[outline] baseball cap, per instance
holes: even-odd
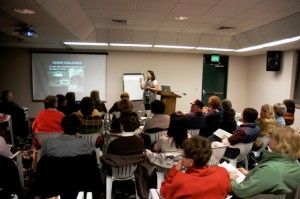
[[[191,102],[192,105],[196,105],[200,108],[202,109],[204,106],[203,102],[198,99],[194,100],[196,101]]]

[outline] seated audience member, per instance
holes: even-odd
[[[222,143],[227,144],[234,145],[240,143],[247,143],[255,141],[257,138],[259,133],[259,129],[255,122],[258,116],[258,112],[255,109],[251,108],[246,108],[243,110],[242,117],[242,121],[243,123],[235,130],[229,138],[222,139]],[[239,154],[240,153],[239,149],[227,147],[224,156],[230,158],[236,158]]]
[[[130,102],[128,98],[124,98],[120,100],[118,104],[118,108],[121,114],[126,111],[131,111],[133,108],[131,101]],[[111,133],[121,133],[120,124],[120,118],[115,118],[117,119],[113,119],[110,127],[111,129]]]
[[[58,100],[57,101],[57,110],[65,114],[65,115],[70,114],[73,112],[68,108],[67,107],[67,101],[65,95],[61,94],[57,94],[56,96]]]
[[[134,164],[137,164],[137,169],[135,170],[135,174],[138,193],[141,198],[148,198],[147,187],[145,176],[148,176],[148,171],[147,158],[144,153],[144,144],[143,139],[133,133],[139,126],[139,119],[137,113],[130,111],[121,112],[120,121],[121,130],[122,134],[108,144],[107,152],[102,155],[100,159],[103,164],[102,170],[106,173],[111,174],[111,166],[117,167]]]
[[[153,151],[162,153],[180,151],[181,149],[181,145],[184,139],[188,137],[186,121],[183,113],[181,112],[175,112],[171,114],[169,127],[167,131],[167,134],[160,137],[156,144],[155,145],[154,144]]]
[[[125,111],[121,113],[120,120],[121,136],[116,139],[115,139],[109,143],[107,150],[107,154],[108,153],[119,155],[135,155],[142,154],[144,150],[144,144],[143,139],[138,136],[134,135],[134,131],[138,128],[139,128],[139,121],[138,117],[136,113],[131,111]]]
[[[75,115],[79,115],[82,125],[81,134],[89,134],[98,133],[99,137],[97,138],[96,145],[97,147],[101,147],[104,142],[104,139],[102,125],[103,125],[101,116],[99,116],[99,113],[97,109],[95,109],[93,100],[89,97],[83,97],[80,103],[80,113],[75,114]]]
[[[207,108],[203,108],[204,117],[205,119],[205,126],[202,130],[201,128],[200,136],[201,135],[205,137],[208,137],[214,133],[220,126],[221,125],[223,112],[218,110],[220,106],[220,101],[219,97],[215,96],[211,96],[208,101],[209,107]]]
[[[68,115],[63,118],[61,124],[64,132],[63,134],[59,136],[54,138],[50,138],[46,140],[42,148],[42,156],[65,157],[73,157],[78,155],[91,154],[93,149],[90,146],[85,140],[77,136],[81,135],[80,134],[82,129],[82,125],[79,117],[75,115],[71,114],[72,115]]]
[[[43,198],[52,197],[58,195],[63,199],[67,199],[76,198],[79,191],[92,192],[93,194],[93,198],[97,198],[102,190],[103,192],[103,187],[99,170],[95,156],[92,152],[93,150],[86,141],[78,136],[81,131],[81,122],[77,115],[69,114],[62,119],[62,126],[64,130],[63,134],[57,137],[47,139],[44,144],[42,150],[42,157],[38,163],[35,174],[36,184],[36,194],[40,195]]]
[[[99,110],[98,111],[98,112],[102,112],[107,113],[107,109],[104,102],[100,100],[100,94],[98,90],[93,90],[92,92],[91,90],[90,96],[94,102],[95,106],[95,109]]]
[[[226,169],[218,166],[208,166],[207,164],[212,154],[211,143],[205,138],[201,136],[196,136],[186,139],[182,144],[182,159],[171,169],[169,173],[165,179],[162,183],[160,191],[161,196],[165,199],[185,198],[196,199],[204,198],[215,199],[224,199],[229,193],[231,188],[230,185],[229,175]],[[184,172],[182,171],[183,167],[188,169]]]
[[[285,105],[287,109],[286,114],[285,112],[283,116],[285,121],[285,122],[287,126],[292,125],[293,125],[294,121],[295,106],[295,102],[294,101],[289,99],[285,99],[283,102]]]
[[[260,129],[259,136],[260,137],[267,136],[272,130],[272,128],[274,128],[276,124],[276,120],[274,115],[274,111],[272,106],[268,104],[266,104],[261,107],[260,118],[259,117],[256,121],[256,123]],[[263,144],[263,142],[259,139],[258,139],[254,142],[253,146],[253,150],[258,150]]]
[[[150,107],[151,111],[153,114],[152,118],[148,118],[145,122],[145,124],[143,130],[145,132],[153,133],[164,130],[168,129],[168,127],[170,122],[170,118],[168,115],[164,114],[166,106],[165,105],[162,101],[158,100],[154,100],[151,104]]]
[[[83,97],[81,101],[80,102],[80,109],[76,112],[72,113],[80,117],[85,116],[99,116],[100,113],[99,112],[95,107],[95,105],[93,99],[89,97]]]
[[[205,120],[202,111],[202,109],[204,106],[203,102],[197,99],[195,101],[191,102],[191,104],[190,113],[187,113],[185,116],[187,123],[187,129],[199,129],[199,130],[203,128],[205,124]]]
[[[24,109],[18,104],[13,100],[13,92],[10,90],[4,90],[1,94],[0,113],[11,115],[12,125],[13,130],[14,134],[15,137],[20,136],[26,136],[26,133],[28,133],[28,126],[25,121],[25,118]]]
[[[285,105],[282,103],[277,103],[273,105],[273,108],[276,120],[276,124],[279,125],[286,125],[283,116],[287,110]]]
[[[118,105],[120,101],[116,101],[113,105],[109,110],[109,113],[115,112],[119,112],[119,110]],[[122,92],[120,95],[120,100],[124,99],[122,98],[128,98],[126,99],[130,100],[130,96],[129,95],[127,92]]]
[[[77,112],[80,108],[79,102],[78,104],[76,101],[76,97],[74,92],[68,92],[67,94],[66,92],[67,107],[72,113],[75,112]]]
[[[63,131],[61,124],[62,119],[65,115],[61,112],[56,109],[57,107],[57,100],[56,96],[49,95],[45,98],[44,102],[44,106],[45,110],[40,111],[36,117],[32,125],[32,128],[33,132],[49,132],[49,133],[53,132],[58,133],[62,133]],[[36,138],[34,138],[34,145],[37,149],[38,148],[40,147]]]
[[[248,171],[242,168],[238,168],[246,177],[241,183],[237,183],[234,179],[238,176],[231,176],[231,181],[232,193],[239,198],[246,198],[261,194],[283,194],[290,193],[298,187],[300,183],[300,165],[298,161],[300,157],[300,136],[298,132],[290,127],[282,126],[275,126],[269,134],[270,138],[269,145],[269,151],[265,150],[263,153],[262,159],[257,166],[250,171]]]
[[[223,116],[222,121],[220,127],[222,129],[230,133],[232,133],[237,127],[237,123],[235,119],[235,115],[236,113],[234,109],[232,108],[232,104],[230,100],[225,99],[221,101],[221,105],[223,109]]]

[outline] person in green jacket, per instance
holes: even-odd
[[[294,191],[300,184],[300,164],[298,160],[300,157],[300,134],[293,128],[286,126],[275,126],[271,132],[270,131],[269,151],[265,150],[261,161],[255,168],[253,168],[250,172],[242,168],[237,168],[247,177],[240,183],[235,182],[237,175],[230,175],[231,180],[232,193],[239,198],[245,198],[254,196],[260,194],[284,194]]]

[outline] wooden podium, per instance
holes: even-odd
[[[165,114],[170,115],[171,115],[171,113],[175,112],[176,106],[176,98],[180,98],[182,97],[170,91],[165,91],[159,90],[161,91],[157,91],[157,94],[161,96],[161,100],[166,106]]]

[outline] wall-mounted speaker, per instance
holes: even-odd
[[[268,71],[278,71],[280,70],[281,58],[281,51],[268,51],[267,54],[267,61],[266,66],[267,64],[266,69]]]

